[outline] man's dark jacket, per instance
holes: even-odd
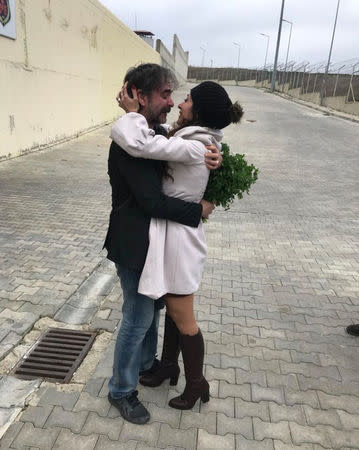
[[[109,227],[104,245],[108,252],[107,258],[120,265],[132,269],[141,271],[143,267],[147,253],[149,242],[149,228],[151,217],[166,219],[197,228],[201,219],[202,208],[200,204],[186,202],[182,200],[164,195],[162,191],[163,162],[149,159],[135,158],[129,155],[120,147],[116,143],[112,142],[109,153],[108,166],[108,172],[112,189],[112,210],[110,216]]]

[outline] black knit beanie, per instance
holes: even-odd
[[[231,122],[231,115],[230,111],[232,103],[225,89],[220,85],[212,81],[205,81],[191,89],[191,96],[193,103],[193,109],[197,114],[201,125],[211,128],[218,129],[226,128]]]

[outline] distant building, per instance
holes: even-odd
[[[151,32],[149,31],[139,30],[133,32],[135,33],[149,45],[150,45],[152,49],[154,47],[154,43],[153,38],[154,34]]]

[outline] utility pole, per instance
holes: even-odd
[[[340,0],[338,0],[334,25],[333,30],[331,44],[326,68],[323,79],[320,95],[320,106],[324,106],[323,105],[325,90],[326,81],[329,69],[329,67],[331,63],[331,57],[333,45],[335,34],[337,21],[339,8],[340,2]]]
[[[201,46],[200,49],[201,49],[203,53],[202,54],[202,62],[201,66],[203,67],[204,66],[204,62],[206,50],[207,49]]]
[[[233,42],[234,45],[238,47],[238,52],[237,67],[236,82],[238,85],[238,76],[240,60],[240,43],[237,42]]]
[[[272,74],[271,91],[273,92],[275,89],[276,74],[277,70],[278,57],[280,45],[281,33],[283,16],[285,0],[282,0],[282,3],[280,17],[278,33],[277,40],[275,57],[273,70]]]

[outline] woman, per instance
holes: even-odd
[[[160,367],[155,373],[141,378],[140,383],[149,386],[158,386],[168,377],[172,385],[177,384],[179,374],[178,357],[181,348],[185,370],[186,384],[184,392],[169,402],[170,406],[179,409],[191,409],[199,397],[205,402],[209,400],[209,386],[203,375],[204,344],[202,334],[196,323],[193,308],[193,297],[200,284],[207,249],[202,224],[196,229],[160,219],[151,219],[149,247],[139,286],[139,292],[152,298],[158,298],[164,295],[167,309],[163,349]],[[154,134],[153,130],[149,129],[145,118],[138,113],[138,104],[136,89],[132,89],[133,98],[128,97],[126,84],[120,92],[120,105],[129,113],[117,121],[111,131],[111,138],[132,156],[168,161],[168,175],[163,181],[164,194],[198,203],[202,198],[206,188],[209,172],[204,163],[205,145],[215,144],[220,150],[223,133],[220,130],[230,124],[239,122],[244,112],[238,103],[232,103],[223,87],[216,83],[207,81],[193,88],[184,102],[179,105],[180,112],[176,127],[170,134],[170,139]]]

